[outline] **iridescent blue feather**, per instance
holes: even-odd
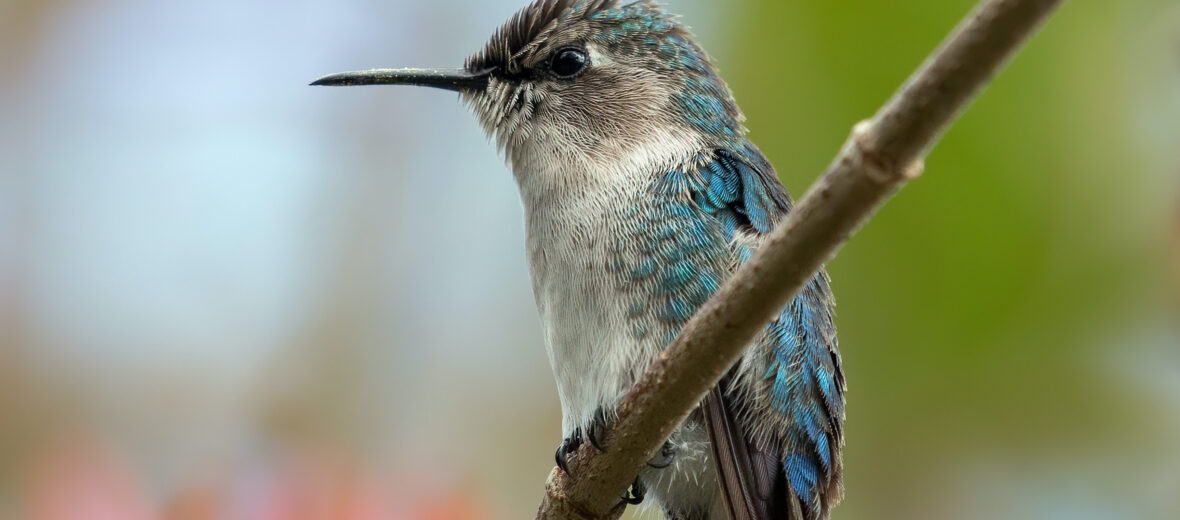
[[[748,443],[774,442],[790,497],[782,497],[784,505],[795,499],[803,519],[820,519],[839,493],[840,467],[839,457],[844,413],[843,378],[838,357],[831,296],[825,274],[819,273],[767,328],[764,338],[747,353],[762,365],[760,377],[733,380],[735,385],[752,384],[755,388],[730,387],[728,395],[743,394],[743,399],[736,404]],[[654,243],[652,263],[641,262],[638,275],[659,277],[657,298],[663,300],[663,307],[656,315],[660,321],[682,324],[719,286],[730,268],[709,260],[719,257],[735,258],[737,264],[748,259],[761,236],[769,232],[790,210],[790,201],[762,154],[749,143],[731,148],[717,149],[693,171],[670,171],[652,187],[657,209],[638,229],[643,231],[636,239]]]

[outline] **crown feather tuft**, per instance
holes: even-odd
[[[537,43],[541,36],[553,30],[560,21],[574,17],[587,17],[603,10],[617,6],[619,0],[537,0],[532,4],[519,11],[497,30],[483,49],[466,60],[465,67],[470,72],[480,72],[494,68],[498,68],[514,72],[518,65],[518,57]]]

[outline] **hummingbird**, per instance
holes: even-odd
[[[744,115],[711,60],[681,20],[650,0],[535,0],[497,29],[484,47],[455,69],[378,69],[327,75],[311,85],[414,85],[456,91],[508,163],[520,191],[534,296],[561,404],[563,438],[554,457],[564,471],[566,456],[587,440],[601,449],[602,428],[614,419],[616,405],[649,364],[671,342],[688,319],[762,243],[769,232],[791,211],[792,201],[767,158],[748,138]],[[647,497],[671,520],[822,520],[842,497],[842,460],[845,387],[834,321],[834,301],[827,274],[821,270],[748,347],[744,355],[675,432],[621,500],[636,504]]]

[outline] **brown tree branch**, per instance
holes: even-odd
[[[538,520],[616,518],[621,514],[620,497],[655,452],[742,354],[748,344],[837,250],[895,191],[922,171],[922,159],[941,134],[1033,32],[1063,0],[986,0],[979,5],[871,120],[857,124],[837,158],[754,255],[702,307],[623,399],[617,410],[619,418],[603,439],[605,453],[584,445],[570,460],[571,476],[555,468],[550,476],[538,515]]]

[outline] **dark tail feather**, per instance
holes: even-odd
[[[730,520],[774,520],[788,518],[803,518],[797,515],[788,516],[787,487],[781,467],[781,455],[775,446],[762,451],[750,445],[736,422],[733,412],[722,392],[716,386],[706,398],[702,406],[714,456],[723,498]]]

